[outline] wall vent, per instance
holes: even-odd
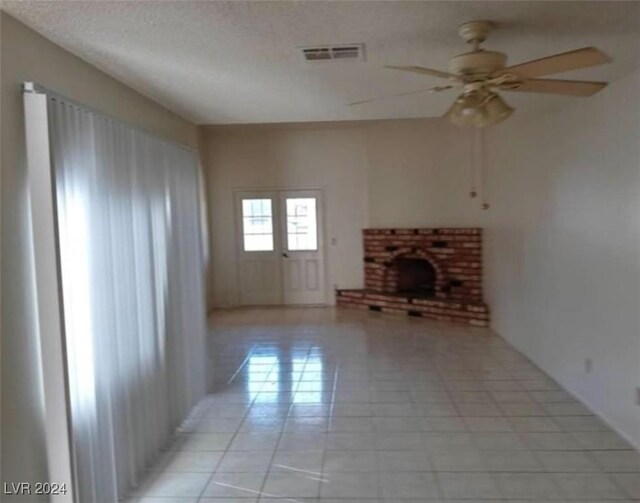
[[[340,45],[312,46],[300,47],[299,49],[305,61],[309,62],[326,61],[351,60],[364,61],[364,44],[344,44]]]

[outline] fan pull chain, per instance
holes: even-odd
[[[476,184],[476,171],[477,173],[476,164],[476,136],[474,135],[471,139],[470,149],[469,150],[470,154],[469,165],[469,183],[470,181],[469,197],[472,199],[476,198],[478,194]]]
[[[490,208],[487,195],[487,186],[486,182],[487,176],[487,172],[485,151],[484,128],[476,128],[476,134],[478,145],[479,180],[479,190],[481,202],[481,207],[484,211]]]

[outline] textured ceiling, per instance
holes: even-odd
[[[613,80],[637,67],[640,60],[640,5],[636,2],[521,2],[475,1],[471,2],[321,1],[276,2],[136,1],[2,1],[2,9],[58,44],[190,120],[202,124],[249,123],[429,117],[442,115],[455,95],[452,91],[387,99],[355,107],[345,106],[350,101],[426,88],[444,82],[425,75],[407,74],[383,68],[384,64],[413,64],[445,69],[448,58],[468,49],[455,32],[460,23],[474,19],[489,19],[498,22],[501,28],[493,33],[485,47],[507,52],[512,63],[595,44],[614,58],[613,64],[557,76],[598,80]],[[366,44],[366,62],[304,62],[295,48],[305,45],[359,43]],[[583,98],[512,93],[505,98],[522,111],[555,106]]]

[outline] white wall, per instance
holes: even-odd
[[[486,287],[495,330],[503,336],[640,447],[640,407],[635,404],[635,386],[640,386],[640,105],[637,94],[640,87],[640,72],[613,83],[595,97],[578,100],[551,114],[513,118],[489,132],[488,141],[494,193],[486,244]],[[593,359],[592,373],[585,373],[585,358]]]
[[[366,146],[368,161],[369,227],[426,227],[469,226],[476,225],[482,216],[468,194],[471,185],[470,160],[472,135],[470,130],[459,128],[439,119],[399,120],[374,122],[363,126],[368,134]]]
[[[1,284],[2,306],[2,346],[1,351],[2,409],[2,481],[15,482],[47,481],[43,401],[38,336],[35,321],[34,279],[31,261],[31,247],[25,155],[24,122],[21,83],[27,80],[36,82],[165,137],[195,147],[197,131],[196,127],[55,45],[6,14],[1,13],[1,143],[2,277]]]

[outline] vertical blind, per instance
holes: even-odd
[[[73,457],[78,501],[108,503],[121,499],[137,484],[145,468],[156,457],[167,440],[205,390],[204,334],[205,316],[197,160],[193,152],[151,136],[115,120],[56,97],[47,98],[57,217]]]

